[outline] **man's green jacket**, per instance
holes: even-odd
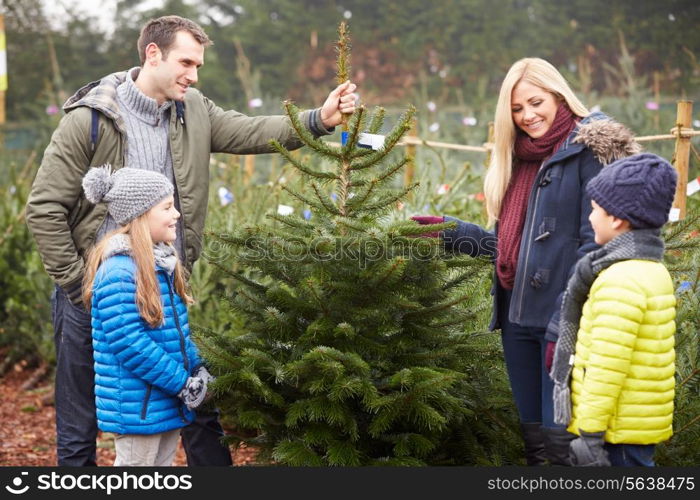
[[[105,204],[93,205],[86,200],[82,191],[82,180],[89,167],[111,164],[114,171],[125,165],[127,142],[125,124],[120,115],[115,95],[117,86],[125,80],[127,72],[111,74],[80,89],[63,107],[66,112],[46,149],[26,206],[27,224],[35,239],[46,270],[56,283],[65,290],[75,290],[83,280],[85,252],[95,243],[96,235],[107,213]],[[195,89],[189,88],[185,98],[181,117],[172,106],[169,127],[170,149],[182,216],[185,254],[182,259],[189,270],[200,255],[208,200],[210,153],[218,152],[241,154],[273,153],[268,141],[275,139],[290,150],[303,146],[287,116],[270,116],[248,117],[234,110],[224,111]],[[301,122],[316,136],[332,133],[320,121],[320,108],[300,113]],[[92,108],[100,112],[97,140],[92,144]]]

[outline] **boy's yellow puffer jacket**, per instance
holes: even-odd
[[[650,261],[630,260],[616,263],[601,272],[593,284],[583,308],[571,381],[572,399],[572,419],[568,431],[578,434],[579,429],[586,432],[606,431],[605,441],[611,443],[638,444],[655,444],[668,439],[672,434],[674,391],[675,355],[674,344],[676,304],[672,280],[663,264]]]

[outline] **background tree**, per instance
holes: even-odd
[[[665,260],[677,287],[676,292],[677,301],[676,312],[676,394],[674,402],[674,435],[658,447],[657,458],[658,465],[697,466],[700,460],[700,371],[700,314],[700,240],[697,227],[700,227],[700,213],[697,209],[689,212],[685,220],[669,225],[665,230],[664,235],[666,246]]]
[[[217,0],[203,0],[192,4],[183,0],[167,0],[161,6],[144,10],[144,0],[118,0],[114,32],[108,37],[101,33],[95,20],[78,11],[70,13],[72,20],[57,30],[43,19],[42,0],[7,0],[4,9],[8,33],[8,59],[12,79],[23,84],[9,88],[9,117],[23,117],[21,105],[35,101],[44,89],[43,75],[50,66],[45,41],[47,31],[52,33],[67,92],[100,75],[139,64],[134,45],[140,25],[150,17],[171,13],[192,17],[202,24],[216,43],[207,53],[199,87],[222,106],[246,110],[248,101],[236,76],[237,53],[233,41],[238,38],[253,68],[260,73],[260,91],[265,100],[289,98],[309,106],[328,93],[328,77],[334,70],[331,46],[338,18],[351,17],[354,26],[357,75],[366,103],[400,104],[415,98],[421,75],[432,98],[456,105],[461,100],[481,106],[496,92],[505,71],[518,57],[537,56],[548,59],[585,91],[624,96],[625,88],[611,78],[605,64],[617,66],[620,50],[620,33],[624,38],[637,74],[650,76],[658,70],[660,88],[670,95],[695,97],[700,89],[700,33],[695,28],[700,19],[700,4],[692,0],[613,2],[602,0],[447,0],[429,3],[417,0],[348,0],[344,1],[240,0],[234,3]],[[23,57],[30,46],[32,57]]]

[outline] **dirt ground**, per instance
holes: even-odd
[[[0,458],[0,466],[57,466],[55,443],[55,409],[50,401],[53,387],[46,379],[35,390],[22,391],[21,386],[31,375],[31,371],[24,368],[21,364],[16,364],[0,381]],[[114,437],[111,433],[99,433],[97,447],[97,458],[98,466],[111,466],[115,460]],[[255,462],[255,449],[242,446],[232,451],[234,465],[249,465]],[[181,443],[179,443],[174,465],[182,466],[186,465],[185,453]]]

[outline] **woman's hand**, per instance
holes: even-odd
[[[550,372],[553,362],[554,355],[556,344],[555,342],[549,341],[547,344],[545,354],[545,367],[547,372]]]
[[[421,225],[429,225],[440,224],[444,223],[444,216],[438,216],[426,215],[424,216],[412,216],[411,219],[417,222]],[[418,235],[421,237],[426,237],[439,238],[439,231],[431,231],[433,232],[428,232]]]

